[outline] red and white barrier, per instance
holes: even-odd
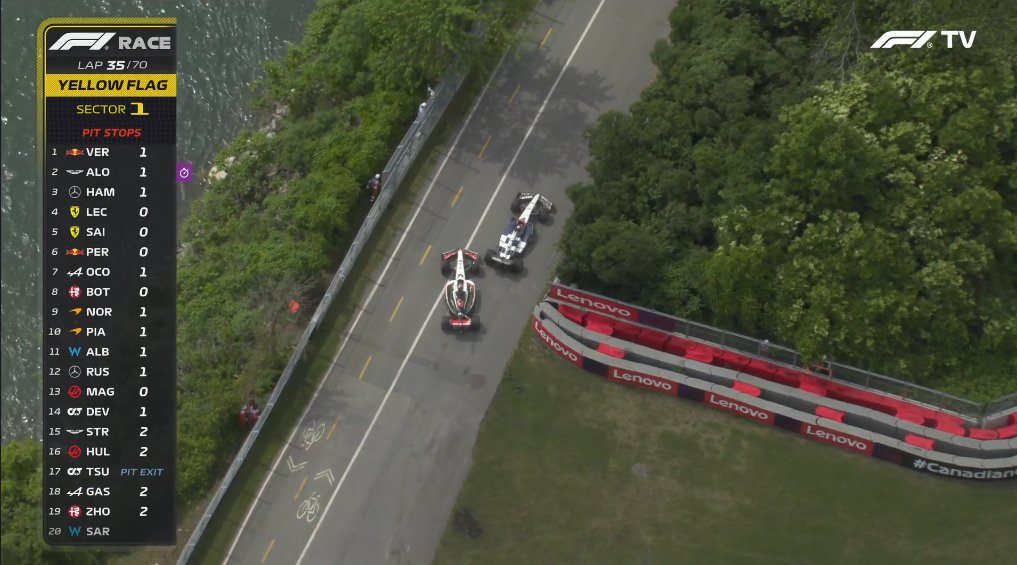
[[[675,372],[648,366],[641,370],[635,368],[639,363],[602,354],[568,335],[550,319],[543,319],[539,304],[533,313],[532,328],[537,337],[559,356],[571,364],[618,383],[637,387],[666,395],[699,401],[711,407],[728,412],[759,423],[795,432],[809,439],[865,455],[889,461],[914,470],[946,477],[988,481],[1017,479],[1017,456],[984,459],[956,456],[936,451],[932,439],[918,437],[924,447],[912,444],[866,430],[835,422],[828,426],[817,423],[817,416],[780,405],[730,388],[730,394],[715,392],[720,386]],[[854,429],[850,433],[839,428]],[[602,335],[604,340],[613,339]]]

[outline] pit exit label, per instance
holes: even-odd
[[[171,18],[46,19],[38,29],[39,134],[42,166],[43,216],[43,537],[52,545],[159,545],[176,543],[176,374],[176,20]]]

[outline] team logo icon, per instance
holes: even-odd
[[[66,151],[66,155],[76,156],[80,156],[84,154],[84,153],[83,149],[73,148]]]
[[[81,190],[79,186],[75,185],[68,188],[68,195],[72,198],[79,198],[81,195]]]
[[[80,286],[77,285],[73,285],[69,288],[68,293],[71,298],[76,299],[80,298],[82,291]]]
[[[78,206],[71,206],[70,209],[70,213],[71,217],[77,219],[80,213],[80,207]]]
[[[80,232],[80,227],[78,226],[71,226],[70,229],[70,234],[72,238],[76,238],[79,236]]]

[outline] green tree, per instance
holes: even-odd
[[[671,42],[659,44],[652,55],[660,74],[628,112],[607,113],[589,133],[592,184],[568,190],[576,209],[565,228],[560,276],[581,286],[793,345],[810,357],[826,357],[982,398],[1017,389],[1017,285],[1017,178],[1015,120],[1017,109],[1014,14],[1000,3],[935,1],[916,3],[819,0],[695,0],[681,3],[671,15]],[[887,29],[938,29],[947,20],[951,29],[978,30],[979,49],[947,49],[938,36],[930,49],[871,51],[866,47]],[[636,234],[654,234],[653,249],[664,249],[659,267],[648,271],[619,258],[622,246],[647,245]]]
[[[39,441],[31,438],[7,443],[3,447],[3,456],[0,460],[0,523],[2,527],[0,538],[0,558],[4,563],[31,564],[43,563],[60,564],[92,564],[101,562],[101,553],[92,550],[76,549],[69,551],[62,551],[46,545],[43,540],[42,501],[42,447]]]
[[[809,355],[848,359],[927,384],[935,382],[940,373],[961,371],[976,380],[986,366],[1013,368],[1014,345],[986,339],[984,327],[1006,328],[1017,312],[1017,295],[1011,282],[1017,274],[1013,259],[1017,244],[1017,220],[1004,201],[1014,168],[999,159],[1015,150],[1011,136],[991,133],[974,140],[971,129],[1011,131],[1013,119],[1008,106],[1016,93],[1012,69],[954,71],[916,77],[873,69],[857,71],[845,85],[825,87],[821,95],[788,109],[781,118],[789,125],[773,152],[765,206],[720,218],[719,248],[707,266],[713,305],[722,319],[783,338]],[[952,97],[930,95],[947,91],[970,93],[963,103]],[[926,120],[915,120],[916,109]]]

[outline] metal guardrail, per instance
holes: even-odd
[[[369,239],[397,189],[459,89],[467,73],[467,69],[460,67],[458,57],[449,67],[439,84],[418,111],[418,115],[391,156],[382,173],[382,186],[376,201],[356,235],[296,346],[260,417],[245,440],[216,492],[178,559],[178,565],[183,565],[187,563],[206,528],[257,439],[263,426],[303,356],[307,345],[346,279],[366,243]]]
[[[821,373],[816,373],[818,377],[826,376],[833,380],[849,383],[955,413],[981,426],[994,417],[1017,409],[1017,392],[985,403],[979,403],[940,391],[836,362],[825,361],[820,364],[825,370]],[[718,344],[724,347],[741,351],[753,355],[761,355],[766,350],[765,356],[784,364],[816,372],[806,364],[800,353],[793,349],[778,345],[766,343],[762,340],[676,317],[671,317],[680,323],[675,330],[693,338]]]
[[[1015,392],[992,400],[988,402],[985,409],[986,419],[994,419],[1011,412],[1017,409],[1017,392]]]
[[[1017,410],[1017,392],[982,403],[962,398],[940,391],[836,362],[821,361],[822,373],[809,366],[798,351],[763,340],[714,327],[636,305],[631,305],[639,310],[649,312],[673,322],[675,332],[691,338],[715,344],[753,356],[764,357],[786,365],[808,370],[820,378],[826,378],[859,386],[881,393],[891,394],[911,401],[951,412],[967,419],[978,426],[984,426]],[[578,288],[590,296],[600,296],[606,300],[616,302],[611,298]],[[555,284],[566,284],[555,278]]]

